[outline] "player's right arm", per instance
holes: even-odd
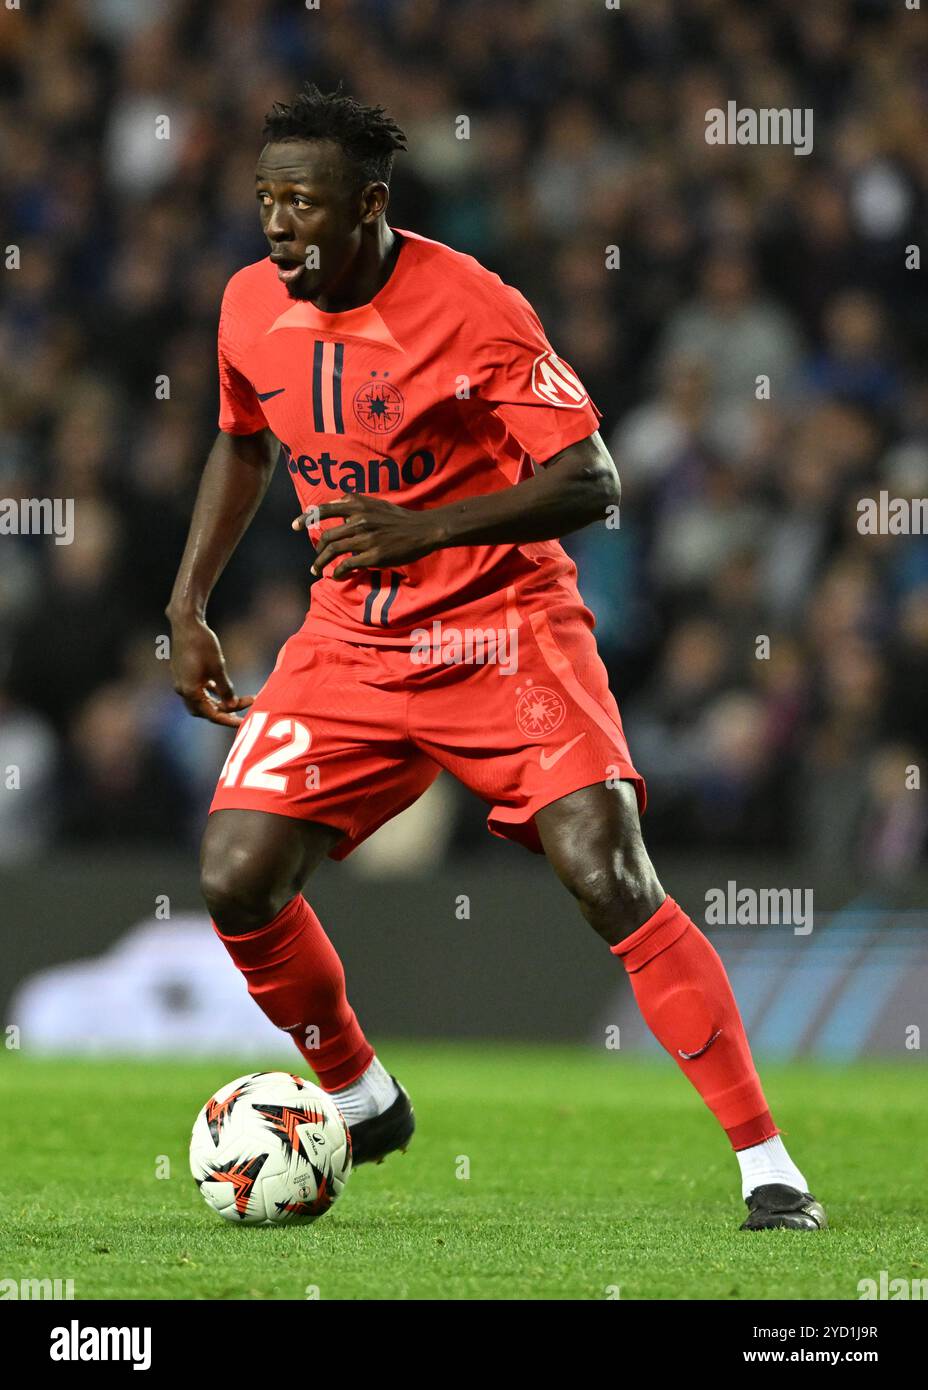
[[[218,639],[206,622],[206,607],[211,592],[251,521],[269,485],[279,451],[279,443],[268,427],[252,433],[219,433],[207,459],[197,495],[186,545],[166,613],[172,626],[171,663],[174,685],[192,714],[220,724],[237,726],[254,697],[235,696]]]

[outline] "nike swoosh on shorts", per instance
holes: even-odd
[[[545,750],[540,750],[539,759],[540,764],[543,770],[548,770],[552,767],[572,748],[586,735],[586,730],[573,739],[549,755]]]

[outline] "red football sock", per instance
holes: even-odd
[[[225,936],[213,922],[214,929],[245,978],[249,993],[271,1021],[289,1034],[325,1090],[334,1090],[352,1083],[366,1070],[374,1054],[346,997],[344,967],[317,917],[303,896],[298,894],[272,921],[252,933]],[[318,1046],[307,1041],[307,1029],[318,1027]]]
[[[738,1009],[725,969],[714,947],[669,895],[654,915],[631,935],[610,948],[625,964],[640,1011],[655,1037],[676,1061],[725,1130],[735,1150],[747,1148],[779,1134],[769,1112]]]

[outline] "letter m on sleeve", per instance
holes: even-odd
[[[541,399],[551,406],[579,409],[587,402],[587,394],[580,380],[570,367],[550,350],[535,358],[532,371],[532,390]]]

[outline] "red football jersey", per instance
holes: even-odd
[[[219,329],[220,429],[236,435],[269,427],[281,443],[302,510],[347,494],[369,491],[411,509],[436,507],[506,488],[532,475],[533,467],[595,432],[600,416],[573,370],[553,352],[536,315],[523,296],[471,257],[411,232],[395,229],[402,242],[391,276],[370,303],[344,312],[328,313],[290,297],[268,257],[244,268],[230,279],[223,298]],[[334,562],[313,586],[306,630],[352,641],[408,645],[414,631],[432,625],[511,627],[514,610],[524,604],[567,605],[589,626],[593,622],[576,589],[576,569],[557,540],[513,545],[470,545],[445,549],[394,569],[355,571],[342,581],[331,578]],[[337,517],[309,531],[315,545],[322,530],[343,524]]]

